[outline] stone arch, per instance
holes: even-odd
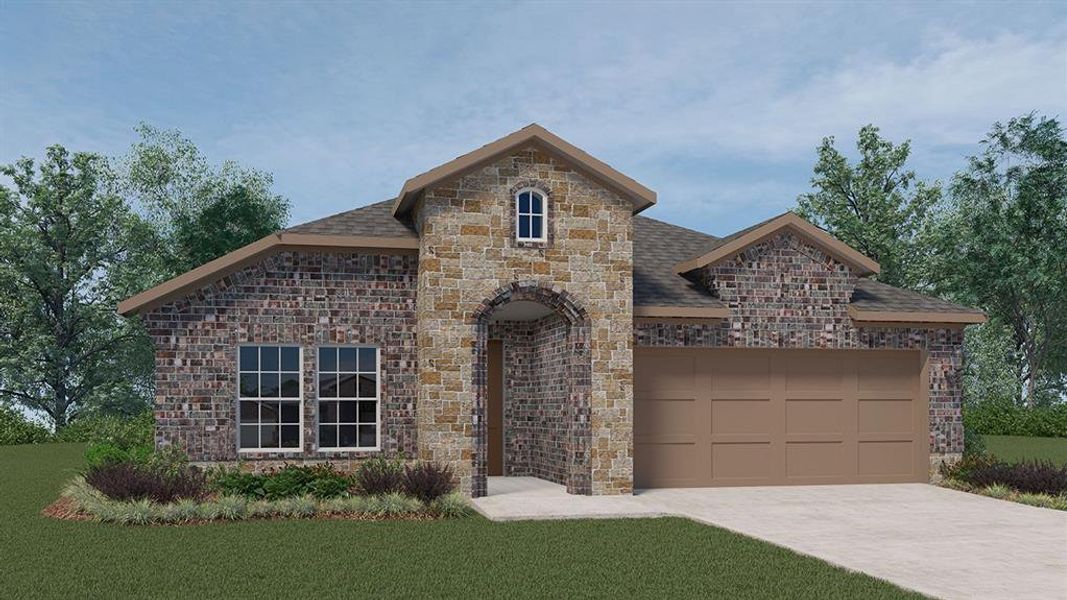
[[[472,410],[474,436],[472,492],[475,497],[487,494],[487,434],[486,411],[488,392],[488,367],[487,350],[492,316],[500,308],[514,301],[536,302],[550,309],[567,323],[567,328],[564,340],[566,355],[566,371],[563,375],[566,387],[566,398],[564,414],[565,429],[562,433],[562,455],[565,459],[565,483],[568,493],[591,495],[590,419],[591,359],[589,350],[590,320],[580,301],[561,287],[542,282],[530,280],[514,282],[499,288],[481,302],[472,313],[471,324],[474,328],[473,387],[475,394]]]

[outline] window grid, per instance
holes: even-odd
[[[533,189],[525,189],[519,191],[516,195],[516,240],[521,241],[543,242],[547,240],[545,219],[547,204],[543,193]]]
[[[375,346],[321,346],[318,350],[317,376],[318,418],[318,447],[322,450],[379,450],[380,390],[380,353]]]
[[[243,345],[238,347],[238,449],[242,452],[298,452],[302,449],[301,373],[302,355],[299,346],[265,345]]]

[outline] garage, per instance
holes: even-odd
[[[928,480],[929,424],[923,353],[917,350],[809,350],[694,348],[636,348],[635,353],[634,467],[636,488],[922,482]]]

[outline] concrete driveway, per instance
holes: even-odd
[[[490,482],[490,496],[475,501],[480,511],[491,519],[679,516],[736,531],[939,598],[1067,598],[1067,512],[1037,508],[921,484],[903,484],[650,490],[626,497],[569,497],[560,486],[537,480],[521,484],[508,478],[499,483],[497,496]]]
[[[663,510],[761,539],[940,598],[1067,598],[1067,512],[1036,508],[922,484],[651,490],[641,493],[638,498]]]

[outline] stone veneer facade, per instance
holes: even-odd
[[[143,317],[156,348],[155,407],[157,444],[181,444],[196,462],[217,462],[247,459],[263,465],[289,461],[328,459],[344,465],[377,452],[319,452],[316,448],[316,346],[331,344],[378,345],[381,359],[381,450],[414,458],[417,448],[415,408],[417,376],[415,296],[418,258],[412,255],[309,251],[289,251],[276,254],[202,289],[190,297],[154,309]],[[237,448],[237,347],[244,344],[298,344],[302,349],[303,448],[301,452],[240,452]]]
[[[784,231],[744,250],[730,259],[700,270],[695,275],[731,309],[731,318],[715,323],[674,323],[641,321],[635,327],[635,346],[779,348],[810,349],[916,349],[926,353],[929,382],[930,441],[931,463],[958,457],[963,451],[961,357],[963,328],[857,327],[848,314],[848,307],[857,278],[851,268],[789,231]]]
[[[551,306],[553,295],[567,300],[587,316],[584,325],[572,320],[572,328],[588,327],[588,337],[571,349],[591,364],[588,390],[571,399],[578,419],[585,419],[571,437],[569,490],[601,494],[632,492],[632,204],[542,151],[529,147],[451,181],[426,190],[413,211],[421,243],[417,294],[419,359],[418,420],[420,457],[455,465],[463,490],[477,496],[486,494],[485,369],[485,342],[488,336],[487,308],[500,302],[501,295],[533,288],[544,290]],[[528,186],[545,191],[550,210],[548,243],[529,245],[515,242],[513,193]]]

